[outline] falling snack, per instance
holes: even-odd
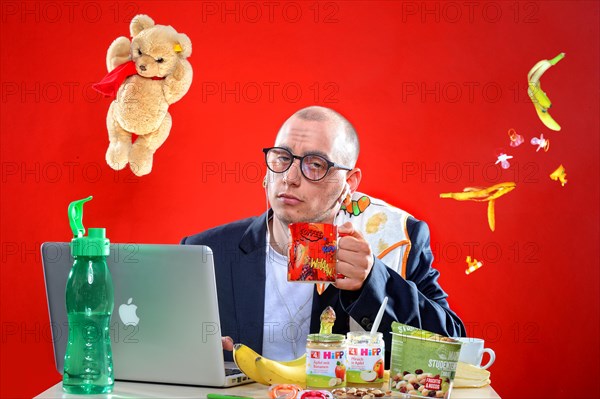
[[[495,200],[513,190],[516,186],[516,182],[503,182],[484,189],[471,187],[464,188],[463,192],[451,193],[444,193],[440,194],[440,198],[452,198],[460,201],[469,200],[481,202],[488,201],[488,221],[490,229],[493,231],[495,230],[495,212],[494,208]]]
[[[510,166],[510,162],[509,164],[508,160],[513,158],[513,156],[505,154],[506,153],[500,153],[497,158],[497,162],[496,160],[495,164],[501,163],[500,164],[503,169],[508,169]]]
[[[543,74],[552,66],[559,62],[565,55],[565,53],[561,53],[550,60],[542,60],[535,64],[528,74],[528,94],[533,103],[539,118],[544,124],[548,128],[555,131],[560,131],[561,129],[560,125],[551,117],[548,111],[552,104],[546,93],[542,89],[540,79]]]
[[[468,266],[469,267],[465,270],[465,274],[468,275],[483,266],[482,262],[481,262],[474,258],[472,261],[470,256],[466,256],[466,262]]]
[[[546,153],[549,149],[550,145],[550,141],[549,139],[545,139],[543,133],[542,135],[541,133],[540,138],[535,137],[530,140],[532,141],[530,141],[532,145],[536,145],[538,146],[536,150],[537,153],[542,148]]]
[[[561,164],[550,176],[551,179],[556,181],[560,181],[561,185],[563,186],[567,183],[566,172],[564,166]]]
[[[517,147],[522,144],[524,140],[523,136],[517,133],[514,128],[510,128],[508,132],[509,137],[510,141],[510,146],[513,147]]]

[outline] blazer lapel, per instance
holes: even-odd
[[[234,259],[232,263],[232,280],[234,300],[236,312],[239,341],[262,353],[264,317],[265,280],[266,236],[266,226],[265,221],[268,214],[264,214],[253,220],[242,237],[239,244],[239,259]]]

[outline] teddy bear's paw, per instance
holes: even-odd
[[[130,168],[131,170],[134,174],[135,175],[139,177],[146,175],[150,173],[152,169],[152,160],[148,163],[140,165],[136,163],[131,162],[130,164]]]
[[[131,150],[129,157],[129,161],[130,167],[133,173],[137,176],[143,176],[148,174],[151,172],[153,164],[153,152],[145,147],[139,146],[134,145]]]
[[[114,68],[131,60],[130,51],[131,53],[131,42],[127,37],[121,36],[114,40],[110,46],[107,52],[107,57],[106,61],[107,65],[107,69],[110,73]]]
[[[106,153],[106,161],[109,166],[114,170],[122,170],[127,165],[128,161],[128,156],[127,151],[124,151],[117,145],[110,144],[108,149]]]

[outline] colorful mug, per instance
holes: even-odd
[[[338,238],[338,231],[337,226],[331,224],[321,223],[294,223],[289,225],[291,240],[288,256],[288,281],[299,282],[324,283],[336,281],[337,244]]]

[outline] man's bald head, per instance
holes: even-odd
[[[337,128],[343,136],[336,138],[336,145],[334,149],[335,153],[338,159],[334,160],[346,166],[354,168],[357,160],[360,148],[358,137],[353,125],[343,116],[339,113],[329,108],[318,106],[311,106],[299,110],[286,120],[280,129],[278,135],[278,139],[286,125],[292,119],[297,118],[310,121],[314,121],[328,123],[333,129]]]

